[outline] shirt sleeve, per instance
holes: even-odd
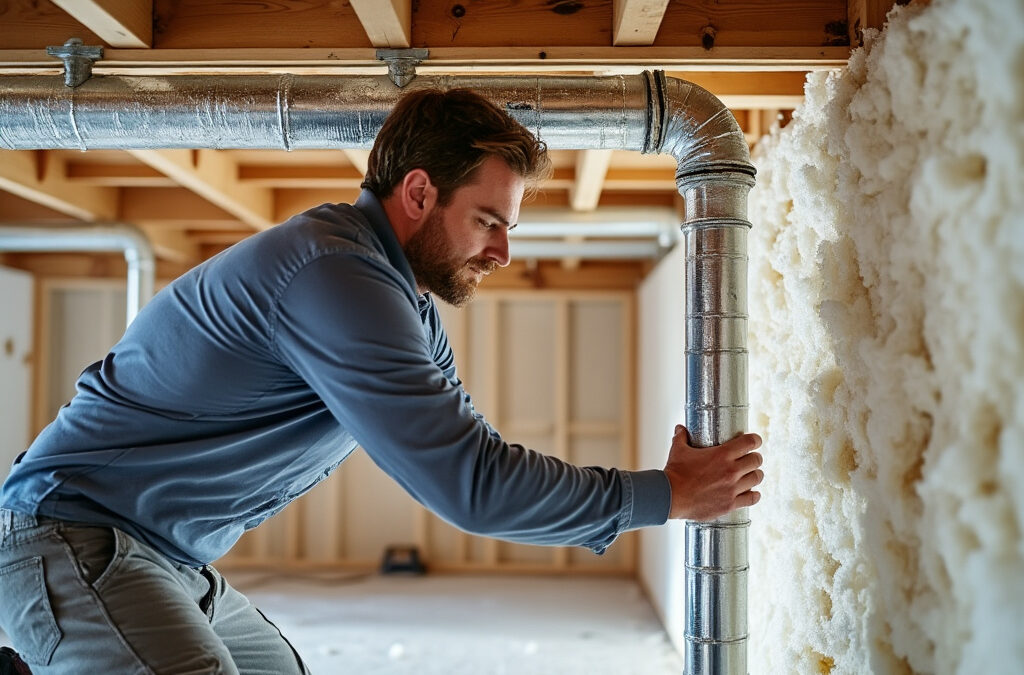
[[[272,320],[272,342],[281,359],[308,383],[373,461],[422,504],[453,525],[473,533],[536,544],[585,546],[600,553],[624,530],[664,523],[669,512],[670,490],[665,472],[579,467],[502,440],[473,410],[465,393],[434,360],[434,348],[420,318],[413,295],[396,271],[384,262],[356,253],[343,252],[318,257],[297,272],[278,300]]]
[[[500,435],[474,406],[470,395],[465,390],[462,382],[458,375],[453,351],[448,340],[447,335],[440,318],[436,305],[432,299],[420,298],[420,305],[421,319],[424,327],[428,332],[428,340],[431,346],[434,361],[442,371],[445,377],[457,388],[461,391],[464,401],[476,418],[486,426],[490,435],[500,440]]]

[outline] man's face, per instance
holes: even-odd
[[[525,182],[500,159],[491,157],[487,159],[478,169],[472,182],[454,190],[449,205],[433,208],[422,225],[406,242],[404,251],[412,269],[420,292],[430,291],[453,306],[462,306],[472,298],[480,281],[499,266],[506,266],[509,262],[508,232],[517,223]]]

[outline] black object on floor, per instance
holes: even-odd
[[[8,647],[0,647],[0,675],[32,675],[29,668],[15,651]]]
[[[382,574],[407,573],[421,575],[426,573],[426,569],[420,558],[418,549],[414,546],[388,546],[385,551],[380,570]]]

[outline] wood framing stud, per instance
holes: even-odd
[[[411,0],[350,0],[351,5],[371,42],[375,47],[408,48],[411,44]]]
[[[653,44],[659,29],[668,4],[668,0],[614,0],[613,17],[613,46],[645,46]]]
[[[111,47],[132,48],[148,48],[152,46],[152,0],[53,0],[54,3],[101,38]]]
[[[886,14],[896,3],[892,0],[848,0],[847,6],[848,10],[848,21],[849,41],[850,47],[858,47],[863,45],[863,30],[868,29],[883,29],[885,22]]]

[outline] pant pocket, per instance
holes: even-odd
[[[86,584],[98,588],[102,585],[101,581],[107,577],[114,567],[120,553],[116,531],[111,527],[65,524],[59,532],[70,549],[82,579]]]
[[[0,624],[10,637],[15,647],[29,664],[48,665],[62,636],[54,617],[44,579],[43,559],[37,556],[0,568],[0,594],[4,598],[0,605]]]

